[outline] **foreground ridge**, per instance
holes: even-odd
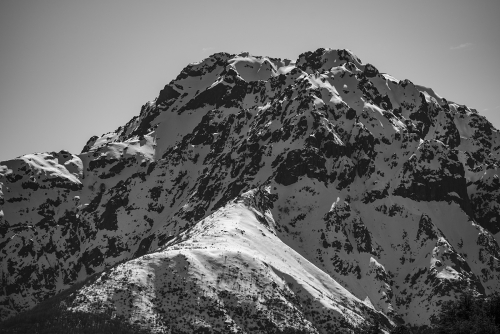
[[[157,99],[142,106],[140,115],[115,131],[89,140],[78,156],[65,151],[31,154],[0,163],[0,238],[1,268],[0,313],[2,320],[29,308],[95,273],[98,277],[71,294],[61,307],[72,311],[107,314],[122,317],[149,330],[259,332],[296,330],[323,333],[338,329],[347,332],[376,321],[387,329],[399,323],[430,324],[441,304],[466,288],[483,295],[500,291],[499,241],[500,237],[500,132],[475,110],[442,98],[431,89],[379,72],[372,64],[364,64],[349,50],[320,49],[301,54],[296,61],[240,54],[217,53],[198,63],[190,64],[161,91]]]

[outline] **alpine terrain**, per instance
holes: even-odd
[[[59,309],[118,318],[151,332],[194,333],[350,333],[375,322],[387,330],[398,324],[430,325],[443,302],[456,299],[463,290],[485,295],[500,291],[500,132],[475,110],[442,98],[431,89],[379,72],[375,66],[363,62],[348,50],[321,49],[301,54],[296,61],[240,54],[218,53],[188,66],[160,92],[156,99],[143,105],[139,115],[111,133],[92,137],[78,155],[66,151],[30,154],[0,163],[0,316],[3,321],[85,280],[61,297]]]

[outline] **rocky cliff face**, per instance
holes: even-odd
[[[500,132],[474,110],[437,96],[431,89],[394,78],[361,61],[348,50],[318,50],[301,54],[297,61],[220,53],[187,67],[161,91],[156,101],[145,104],[139,115],[113,132],[90,139],[80,155],[67,152],[31,154],[0,163],[0,236],[1,272],[0,307],[2,319],[20,312],[96,273],[98,278],[73,294],[63,306],[71,310],[116,314],[153,329],[235,331],[302,330],[323,333],[342,328],[346,332],[366,322],[380,321],[386,327],[403,321],[415,324],[428,324],[441,304],[467,287],[485,295],[500,290],[500,180]]]

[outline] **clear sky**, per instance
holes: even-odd
[[[500,1],[496,0],[340,1],[237,1],[151,1],[100,0],[96,1],[0,0],[0,161],[33,152],[68,150],[78,154],[90,137],[114,130],[139,113],[142,105],[157,96],[160,90],[188,64],[220,51],[235,53],[246,50],[255,55],[296,59],[300,53],[320,48],[350,48],[364,63],[368,62],[399,79],[407,78],[417,84],[432,87],[440,96],[476,109],[500,129]]]

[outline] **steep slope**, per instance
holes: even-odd
[[[155,330],[169,329],[177,333],[191,333],[202,330],[253,331],[270,332],[291,330],[304,330],[309,333],[326,332],[336,329],[356,328],[367,319],[375,318],[388,324],[384,317],[360,301],[326,274],[285,244],[277,237],[272,216],[269,210],[264,211],[256,205],[255,201],[266,202],[265,196],[256,190],[243,194],[242,198],[233,201],[201,221],[155,252],[125,263],[105,272],[91,285],[87,286],[71,297],[71,311],[100,312],[125,317],[135,324],[152,325]]]
[[[186,249],[186,242],[210,243],[211,237],[202,233],[209,216],[220,214],[234,215],[235,198],[252,189],[267,189],[258,217],[271,216],[274,249],[260,249],[256,260],[243,260],[254,268],[265,268],[264,262],[296,280],[298,273],[285,270],[292,251],[315,266],[296,270],[315,271],[301,286],[312,286],[333,299],[319,308],[354,327],[375,309],[396,322],[428,323],[441,303],[467,287],[484,294],[500,290],[499,242],[500,238],[500,183],[497,176],[500,159],[500,132],[474,110],[443,99],[431,89],[381,73],[372,65],[363,63],[348,50],[319,50],[302,54],[296,62],[266,57],[220,53],[187,67],[161,91],[156,101],[144,105],[139,116],[110,134],[91,138],[79,156],[65,152],[29,155],[1,163],[0,178],[3,194],[0,224],[3,293],[0,298],[3,318],[29,307],[93,273],[104,271],[112,287],[120,282],[122,290],[136,281],[105,269],[119,262],[144,256],[116,267],[141,272],[138,260],[151,266],[160,260],[163,270],[180,253],[198,261],[183,277],[199,292],[204,289],[194,272],[202,272],[203,262],[221,255],[221,247],[213,254]],[[321,323],[303,311],[293,327],[326,331]],[[283,276],[265,275],[265,280],[276,285],[268,294],[283,299]],[[224,241],[232,250],[246,239],[231,237]],[[330,278],[327,287],[319,286],[317,278],[325,272]],[[73,307],[92,310],[93,302],[77,302]],[[256,246],[263,243],[258,233],[248,233]],[[239,302],[256,291],[251,289],[234,297]],[[83,289],[86,295],[98,294],[94,284]],[[228,308],[224,311],[233,326],[239,326]],[[244,228],[255,229],[256,222],[247,217]],[[350,312],[337,311],[347,297]],[[174,250],[180,237],[187,238],[177,254]],[[227,256],[235,264],[242,260],[234,252]],[[212,317],[205,315],[203,321],[215,327]],[[160,299],[152,304],[171,310]],[[214,226],[227,225],[229,221],[220,218]],[[102,299],[115,300],[99,289]],[[255,312],[260,308],[255,303],[248,307]],[[348,291],[337,294],[338,284]],[[359,306],[360,299],[368,307],[368,311]],[[215,285],[216,295],[225,291]],[[290,313],[297,303],[285,307]],[[123,310],[116,299],[112,304]]]

